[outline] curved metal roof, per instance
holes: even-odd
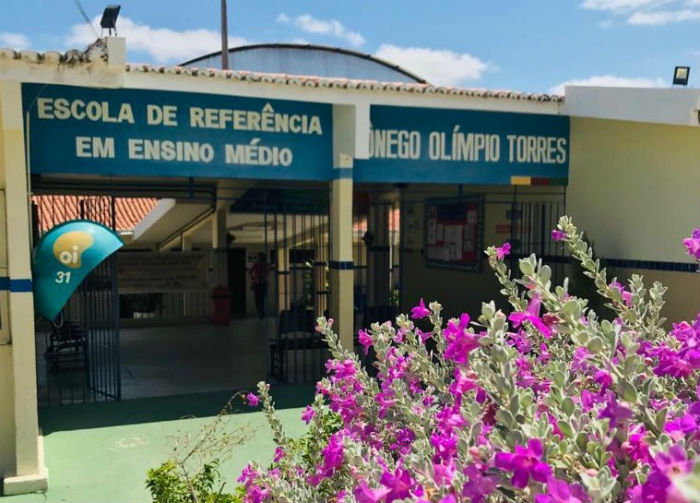
[[[234,70],[266,73],[302,75],[384,81],[407,82],[425,84],[426,80],[396,65],[369,54],[342,48],[311,44],[281,43],[266,43],[241,46],[229,49],[230,66]],[[180,66],[196,67],[219,68],[221,51],[217,51],[185,62]]]

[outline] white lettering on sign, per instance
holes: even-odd
[[[369,148],[371,158],[416,160],[422,157],[423,142],[427,143],[427,158],[432,161],[499,163],[503,159],[510,163],[527,164],[567,164],[567,138],[526,135],[507,135],[504,142],[499,134],[475,132],[463,132],[460,125],[454,125],[451,134],[441,131],[429,131],[426,136],[415,130],[377,129],[370,127]],[[507,153],[502,150],[507,147]]]
[[[279,166],[288,167],[293,162],[293,154],[290,148],[283,147],[259,145],[260,138],[255,138],[248,144],[238,144],[234,145],[228,144],[225,147],[225,160],[226,164],[254,165],[261,166]]]
[[[420,133],[418,131],[370,129],[370,152],[371,156],[377,158],[400,159],[420,159],[421,151]]]
[[[149,104],[146,108],[147,116],[147,125],[158,125],[171,126],[173,127],[178,125],[177,118],[177,106],[167,105],[162,106]]]
[[[76,156],[82,158],[106,158],[111,159],[115,158],[115,143],[114,138],[108,137],[107,138],[78,136],[76,139]]]
[[[93,122],[116,123],[126,122],[134,125],[134,119],[132,107],[129,103],[123,103],[117,107],[106,101],[90,101],[86,102],[80,99],[70,100],[63,98],[37,98],[37,116],[41,119],[50,119],[65,120],[69,119],[80,120],[88,120]]]
[[[567,142],[566,138],[537,136],[512,135],[508,135],[507,138],[509,146],[509,162],[528,163],[559,164],[564,164],[567,160]]]
[[[156,160],[186,162],[195,162],[210,163],[214,158],[214,147],[209,143],[184,141],[156,140],[140,138],[130,138],[128,141],[128,155],[129,159],[143,160]]]
[[[190,126],[194,128],[217,129],[230,129],[248,131],[256,131],[280,133],[310,134],[323,135],[320,117],[316,115],[276,113],[268,102],[261,111],[232,109],[190,107],[189,112]]]

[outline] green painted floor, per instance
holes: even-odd
[[[39,416],[43,431],[46,461],[49,471],[49,489],[47,493],[7,497],[0,497],[0,503],[24,502],[119,503],[151,502],[144,484],[147,469],[158,465],[168,457],[173,447],[174,438],[186,432],[197,433],[224,406],[231,394],[226,391],[107,403],[58,407],[42,410]],[[226,419],[230,429],[242,424],[256,428],[248,443],[232,450],[230,459],[221,467],[222,474],[232,487],[242,468],[251,460],[266,462],[272,459],[274,446],[269,429],[261,412],[242,406]],[[300,418],[302,407],[311,402],[313,395],[313,386],[280,386],[272,390],[281,420],[292,436],[300,435],[306,429]]]

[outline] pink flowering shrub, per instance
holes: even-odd
[[[532,502],[539,503],[680,503],[700,501],[700,401],[697,394],[700,365],[700,318],[693,323],[679,322],[667,333],[661,313],[665,288],[657,282],[647,289],[637,275],[626,286],[610,280],[569,218],[563,217],[554,234],[581,265],[615,314],[613,320],[603,319],[587,307],[587,300],[569,295],[566,284],[552,285],[550,268],[532,256],[519,262],[521,277],[514,279],[503,260],[510,250],[507,245],[487,249],[488,260],[513,311],[509,314],[496,309],[494,302],[482,304],[481,314],[443,321],[439,303],[418,304],[410,316],[404,315],[358,334],[364,352],[371,346],[377,355],[377,377],[371,379],[353,352],[341,347],[329,320],[320,319],[319,331],[324,335],[334,357],[327,362],[328,375],[318,383],[315,400],[302,414],[310,429],[302,439],[289,439],[276,416],[266,384],[259,384],[259,395],[278,446],[271,466],[248,465],[239,479],[248,503],[375,503],[379,502],[458,503]]]

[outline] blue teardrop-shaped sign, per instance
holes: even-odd
[[[85,220],[76,220],[63,223],[49,230],[41,239],[34,250],[33,265],[34,304],[36,313],[51,321],[55,319],[79,285],[93,269],[123,245],[122,240],[110,229],[96,222]]]

